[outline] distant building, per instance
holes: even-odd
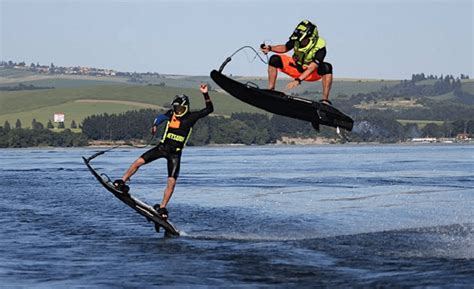
[[[456,141],[456,139],[454,138],[440,138],[439,137],[438,142],[443,143],[455,143]]]
[[[437,141],[437,139],[436,138],[432,138],[426,137],[428,138],[413,138],[411,141],[415,143],[433,143]]]
[[[65,116],[64,113],[55,113],[53,117],[53,119],[55,123],[59,123],[63,122],[63,124],[65,120]]]
[[[465,133],[461,133],[457,135],[456,138],[457,140],[462,141],[466,141],[470,140],[469,134]]]

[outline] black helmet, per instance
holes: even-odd
[[[317,38],[318,36],[318,31],[316,25],[312,23],[308,20],[304,20],[299,23],[290,37],[290,40],[295,41],[301,41],[305,38],[309,37],[313,37]]]
[[[176,115],[177,116],[182,116],[188,112],[189,110],[189,106],[190,102],[188,96],[187,96],[183,94],[178,94],[180,95],[176,95],[171,103],[171,104],[173,111]]]

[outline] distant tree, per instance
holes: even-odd
[[[52,68],[55,68],[55,66],[53,62],[50,64],[51,69]]]
[[[409,123],[405,125],[405,137],[410,138],[415,138],[420,137],[421,133],[419,129],[417,124],[415,123]]]
[[[32,62],[30,65],[31,68],[35,68],[37,66]]]
[[[17,120],[15,126],[16,129],[21,129],[22,127],[21,121],[18,119]]]
[[[58,125],[59,130],[60,129],[64,129],[65,127],[64,122],[60,122]]]
[[[441,127],[434,123],[428,123],[422,130],[422,136],[425,137],[442,137],[444,136],[443,133],[442,127]]]
[[[76,129],[77,127],[76,123],[73,119],[70,126],[71,129]]]
[[[44,129],[44,125],[40,122],[36,122],[36,128],[34,128],[40,130]]]
[[[44,127],[42,123],[35,120],[37,119],[33,118],[32,123],[32,129],[36,130],[40,130],[45,128]]]
[[[470,120],[467,122],[466,129],[467,133],[471,134],[472,136],[474,133],[474,120]]]
[[[414,82],[421,81],[426,79],[426,77],[424,73],[420,73],[422,74],[412,74],[412,82]]]
[[[453,123],[452,123],[445,121],[442,126],[442,129],[443,133],[441,137],[454,137],[455,135]]]
[[[467,121],[461,120],[455,120],[451,125],[452,129],[452,133],[456,135],[460,133],[464,133],[467,132]]]
[[[47,127],[47,129],[54,129],[54,125],[52,124],[51,120],[48,120]]]
[[[10,123],[9,123],[7,119],[4,124],[4,126],[3,126],[5,131],[10,131],[11,129]]]

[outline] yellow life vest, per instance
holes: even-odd
[[[188,140],[192,132],[192,128],[189,128],[189,131],[188,131],[181,129],[181,120],[177,117],[175,113],[174,112],[171,118],[167,123],[165,131],[162,139],[161,142],[164,143],[168,140],[171,140],[176,142],[179,143],[176,147],[176,151],[181,151],[184,147]]]
[[[303,48],[300,47],[300,43],[299,41],[295,41],[293,58],[294,59],[296,64],[300,66],[310,65],[309,64],[314,61],[314,58],[317,51],[326,46],[326,42],[323,38],[319,37],[313,37],[315,38],[311,38],[309,44],[307,45]]]

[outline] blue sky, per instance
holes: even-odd
[[[318,25],[322,37],[326,39],[328,52],[326,61],[333,63],[335,77],[394,79],[409,78],[412,73],[445,74],[467,74],[474,78],[473,47],[473,0],[452,0],[434,1],[410,0],[352,1],[348,0],[318,1],[155,1],[148,0],[134,1],[100,0],[94,1],[50,0],[1,0],[1,59],[59,65],[66,66],[80,65],[129,71],[197,75],[208,74],[211,69],[217,68],[226,57],[242,45],[258,46],[264,40],[273,44],[284,43],[298,22],[303,19],[309,19]],[[266,75],[266,66],[257,61],[249,63],[250,53],[237,55],[225,70],[230,73],[242,75]]]

